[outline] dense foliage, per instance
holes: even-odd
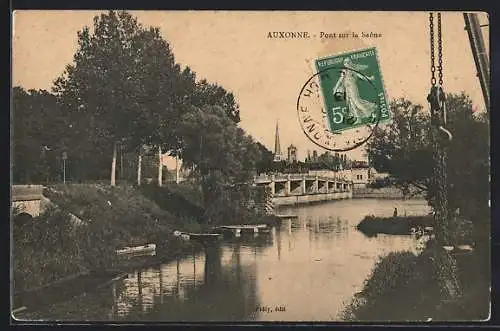
[[[92,185],[79,184],[75,185],[54,185],[43,192],[58,208],[51,207],[38,217],[15,216],[13,220],[13,269],[16,290],[30,289],[79,272],[109,268],[124,261],[119,260],[115,250],[126,246],[156,243],[159,254],[167,253],[172,256],[179,248],[173,236],[174,229],[189,231],[198,231],[199,227],[193,215],[186,214],[180,215],[182,206],[176,205],[163,209],[142,194],[142,190],[125,186],[112,188],[107,185]],[[160,203],[163,196],[156,196]]]
[[[83,253],[89,248],[87,242],[82,240],[81,232],[76,231],[70,221],[69,214],[52,209],[48,211],[43,215],[37,218],[24,220],[20,217],[14,217],[12,230],[13,244],[12,256],[13,260],[13,287],[15,291],[22,290],[42,285],[68,275],[86,271],[87,262]]]
[[[12,139],[12,149],[13,179],[15,183],[26,183],[53,180],[62,180],[62,154],[68,138],[68,127],[65,112],[59,105],[55,96],[44,90],[39,91],[31,90],[27,91],[20,87],[14,87],[13,94]],[[95,155],[99,155],[100,149],[96,148]]]
[[[483,113],[474,114],[471,99],[463,93],[458,95],[452,94],[447,94],[447,128],[453,134],[453,139],[447,148],[448,160],[447,164],[448,194],[449,210],[452,215],[458,207],[462,217],[473,221],[476,225],[477,235],[481,235],[484,241],[488,232],[488,225],[484,220],[489,220],[489,208],[488,204],[490,192],[489,173],[489,118]],[[394,183],[403,189],[408,191],[410,186],[416,187],[425,192],[430,205],[434,207],[436,193],[432,185],[432,180],[434,163],[432,157],[432,146],[430,136],[430,122],[429,115],[421,106],[412,104],[409,100],[401,99],[392,102],[390,106],[393,121],[389,124],[376,130],[372,139],[367,143],[367,150],[371,163],[378,171],[389,172]]]
[[[436,272],[440,267],[435,259],[434,242],[431,241],[423,251],[418,256],[411,252],[393,252],[381,258],[375,266],[362,291],[356,295],[353,301],[346,306],[342,318],[349,321],[426,321],[430,319],[434,321],[465,321],[487,319],[489,311],[489,295],[490,273],[484,257],[486,252],[482,250],[466,254],[456,255],[458,263],[458,276],[464,286],[462,300],[450,301],[443,301],[440,291],[440,286]]]
[[[208,218],[212,218],[215,214],[220,213],[221,208],[230,208],[235,204],[220,205],[217,201],[231,186],[244,184],[249,188],[253,181],[253,175],[255,175],[256,163],[261,153],[253,139],[240,128],[227,116],[222,108],[218,106],[205,106],[200,109],[195,109],[182,116],[178,129],[183,132],[181,143],[183,147],[180,152],[183,161],[186,166],[193,166],[194,172],[198,177],[203,192],[204,204]],[[245,200],[246,195],[239,198]]]
[[[72,63],[68,64],[63,74],[54,81],[53,94],[46,91],[26,91],[21,87],[14,88],[13,108],[14,124],[14,183],[60,182],[63,176],[62,155],[66,151],[66,179],[76,181],[81,181],[110,178],[113,149],[117,150],[118,156],[143,152],[143,146],[155,150],[160,146],[163,151],[176,155],[185,147],[180,144],[185,140],[183,128],[179,128],[180,120],[190,112],[196,112],[205,107],[220,107],[223,111],[217,114],[222,122],[228,120],[234,125],[240,121],[240,109],[234,95],[222,87],[205,79],[197,79],[196,74],[188,67],[183,68],[176,62],[169,43],[164,39],[158,28],[143,26],[126,11],[110,11],[94,18],[93,29],[85,26],[78,34],[78,46]],[[119,176],[129,179],[134,172],[127,169],[127,176]]]
[[[261,144],[257,143],[239,127],[240,109],[234,95],[222,87],[196,75],[189,67],[182,68],[175,60],[170,44],[164,39],[158,28],[142,26],[135,18],[125,11],[111,11],[94,17],[93,28],[85,27],[78,33],[78,46],[72,63],[68,64],[63,74],[54,81],[53,94],[46,91],[24,91],[22,87],[14,88],[14,183],[36,183],[61,182],[63,177],[63,152],[66,157],[64,161],[66,181],[77,182],[107,179],[113,171],[118,172],[118,179],[136,182],[139,165],[138,156],[142,156],[141,167],[142,179],[155,177],[158,170],[158,147],[165,153],[182,156],[184,166],[195,171],[192,175],[203,193],[204,206],[217,209],[215,202],[230,185],[250,182],[258,167],[268,167],[271,153]],[[110,167],[114,158],[116,167]]]
[[[350,320],[458,320],[485,319],[488,315],[490,277],[489,244],[490,223],[489,193],[489,119],[485,113],[474,114],[470,98],[463,93],[459,95],[447,94],[447,129],[453,134],[453,139],[447,146],[447,165],[449,225],[446,229],[450,236],[450,244],[456,247],[466,244],[474,247],[473,251],[467,251],[446,253],[434,239],[428,242],[422,254],[416,256],[408,252],[392,253],[382,258],[373,270],[363,289],[346,309],[344,318]],[[415,187],[425,192],[429,206],[436,208],[436,189],[432,178],[434,165],[429,116],[420,106],[414,105],[408,100],[401,99],[391,102],[393,122],[376,130],[367,148],[370,160],[377,170],[390,173],[392,181],[404,190]],[[459,295],[449,300],[451,284],[461,284],[456,288]],[[387,227],[386,221],[380,227]]]

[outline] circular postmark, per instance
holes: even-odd
[[[309,78],[301,88],[297,101],[297,114],[302,131],[316,145],[330,151],[343,152],[357,148],[368,141],[381,120],[383,110],[387,111],[383,97],[384,93],[372,81],[371,77],[367,76],[361,72],[347,65],[339,65],[320,70]],[[355,84],[344,77],[355,77],[364,82],[363,98],[360,97],[358,88],[352,86]],[[372,110],[361,114],[356,111],[356,107],[362,108],[369,108]]]

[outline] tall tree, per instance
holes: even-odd
[[[466,94],[447,94],[447,128],[453,135],[452,141],[448,148],[448,163],[447,167],[449,207],[450,211],[460,208],[461,214],[471,219],[488,219],[489,209],[487,204],[489,199],[489,122],[487,116],[474,114],[471,100]],[[414,186],[426,192],[429,203],[433,207],[436,194],[432,185],[431,178],[434,165],[432,157],[429,116],[427,112],[423,111],[421,106],[412,104],[409,100],[400,99],[392,102],[390,106],[393,119],[392,123],[377,129],[367,145],[367,149],[371,161],[376,170],[390,173],[397,185],[405,189]]]
[[[178,132],[182,132],[182,146],[181,155],[184,165],[188,167],[194,165],[196,171],[199,175],[204,198],[204,203],[210,217],[218,211],[212,209],[217,207],[218,198],[225,194],[225,190],[234,185],[250,183],[255,172],[255,166],[259,156],[259,151],[253,139],[249,136],[230,119],[225,110],[218,106],[205,106],[201,108],[194,107],[191,111],[182,116]]]
[[[259,157],[256,165],[256,169],[258,173],[263,173],[274,170],[273,169],[273,152],[267,149],[264,145],[259,142],[256,142],[256,146],[259,152]]]
[[[367,150],[371,163],[377,171],[388,172],[395,178],[395,183],[404,190],[408,190],[411,185],[423,190],[427,191],[429,186],[433,168],[432,151],[430,145],[429,116],[426,112],[422,111],[422,106],[412,104],[409,100],[403,99],[391,101],[390,106],[393,121],[376,129],[371,140],[367,144]]]
[[[194,106],[201,107],[205,105],[214,106],[218,106],[222,108],[230,119],[235,123],[240,123],[240,109],[234,97],[233,93],[227,91],[222,87],[216,84],[210,83],[205,79],[201,79],[196,85],[191,101]]]
[[[173,134],[173,119],[178,118],[181,111],[194,82],[188,71],[181,72],[180,66],[176,64],[169,45],[162,37],[158,28],[144,28],[137,20],[125,11],[110,11],[94,18],[94,32],[90,33],[88,26],[78,32],[78,48],[74,58],[74,63],[67,66],[64,74],[55,81],[54,89],[61,103],[67,110],[77,135],[84,139],[92,140],[95,145],[113,146],[113,155],[116,155],[116,147],[119,142],[127,150],[135,150],[144,144],[157,145],[164,144],[164,150],[175,144],[176,140]],[[113,165],[117,160],[113,157]]]
[[[13,182],[24,183],[41,182],[55,179],[60,173],[60,160],[66,142],[68,130],[67,120],[65,114],[58,106],[55,96],[44,90],[32,90],[26,91],[21,87],[13,87],[13,141],[12,145],[13,157]]]

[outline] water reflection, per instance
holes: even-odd
[[[222,271],[221,257],[222,251],[219,245],[214,245],[206,247],[205,264],[204,263],[205,269],[204,282],[209,285],[217,283],[221,277]],[[240,265],[240,263],[237,264]]]
[[[251,319],[256,305],[256,286],[255,277],[250,276],[255,273],[255,265],[247,262],[245,249],[239,243],[235,248],[236,253],[239,249],[241,254],[235,254],[231,251],[222,247],[215,247],[203,255],[140,271],[117,283],[112,286],[114,295],[113,314],[112,319],[127,320],[177,320],[181,321],[210,320],[226,320],[229,313],[229,320]],[[232,261],[223,267],[221,260],[228,260]],[[121,286],[121,291],[116,290]]]
[[[318,321],[339,320],[338,314],[355,293],[362,289],[363,283],[379,257],[393,251],[408,250],[416,252],[418,245],[416,239],[409,236],[395,236],[385,235],[369,238],[355,230],[355,226],[367,214],[390,216],[394,207],[409,214],[425,214],[428,210],[424,202],[380,200],[346,200],[323,204],[284,208],[280,213],[298,214],[298,219],[285,220],[269,233],[243,235],[237,238],[224,239],[220,246],[210,247],[204,252],[155,267],[140,270],[100,292],[44,312],[46,317],[64,319],[176,321],[242,321],[249,320],[272,321]],[[263,308],[283,307],[282,311],[270,311]]]

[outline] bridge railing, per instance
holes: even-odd
[[[311,174],[274,174],[270,175],[260,175],[254,177],[254,182],[269,182],[273,181],[294,180],[315,180],[317,179],[323,181],[333,181],[333,180],[346,183],[351,181],[347,178],[339,174],[331,177],[329,176],[319,176]]]

